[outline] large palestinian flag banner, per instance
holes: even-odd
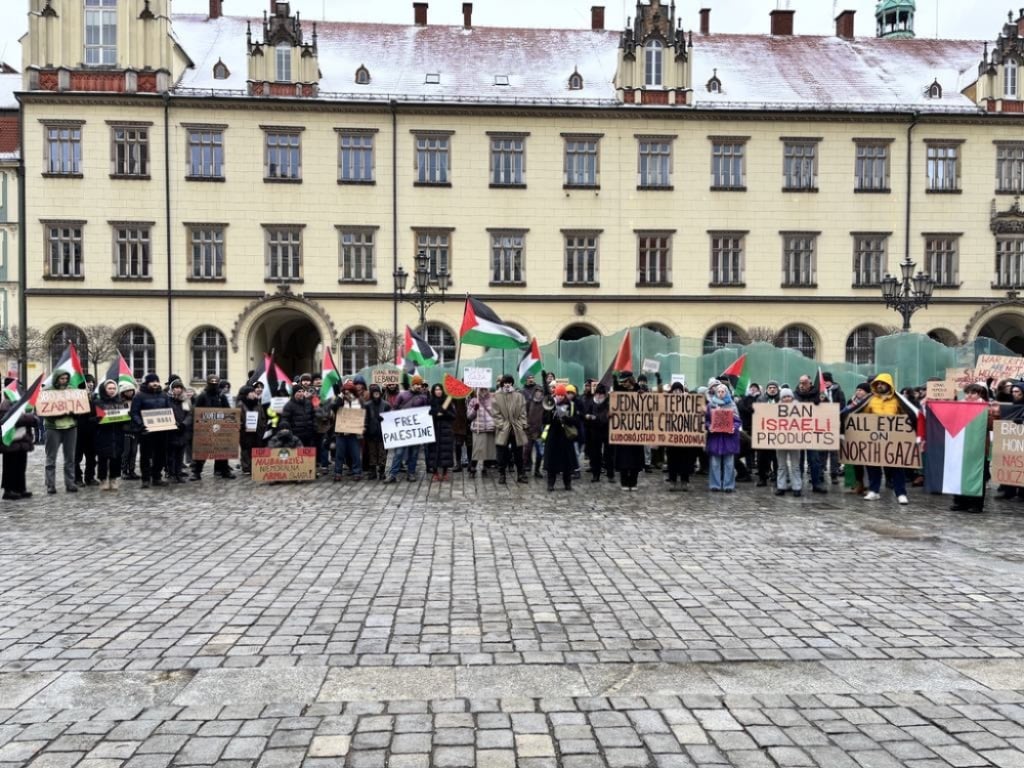
[[[928,492],[978,497],[982,495],[984,480],[984,462],[988,445],[988,403],[967,401],[937,401],[929,400],[927,406],[926,435],[925,487]]]

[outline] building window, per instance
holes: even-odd
[[[720,325],[711,329],[706,335],[703,342],[703,350],[706,355],[718,349],[728,346],[736,346],[745,344],[747,341],[742,332],[730,325]]]
[[[266,149],[265,162],[265,179],[294,181],[301,180],[301,137],[298,131],[266,131],[265,136]]]
[[[223,130],[197,128],[188,130],[189,178],[206,178],[223,179],[224,145]]]
[[[416,135],[415,139],[416,151],[416,163],[417,183],[425,185],[446,185],[450,183],[450,135]]]
[[[291,82],[292,78],[292,46],[286,43],[281,43],[275,47],[275,79],[279,82]]]
[[[47,257],[44,267],[45,276],[53,278],[79,278],[84,277],[84,271],[82,241],[82,224],[77,222],[46,225],[47,247]]]
[[[799,350],[805,357],[812,359],[816,357],[816,346],[812,334],[807,330],[799,326],[792,326],[783,330],[779,335],[777,346],[783,348]]]
[[[740,190],[745,189],[745,143],[725,140],[712,140],[712,151],[711,188],[718,190]]]
[[[191,278],[197,280],[220,280],[225,278],[224,266],[225,262],[225,226],[218,224],[203,224],[189,226],[189,236],[191,251]]]
[[[83,331],[74,325],[63,325],[54,330],[50,335],[49,352],[51,370],[56,367],[67,348],[69,343],[74,344],[84,371],[88,370],[89,356],[87,339]]]
[[[887,234],[869,233],[853,234],[854,242],[853,265],[853,287],[878,287],[887,271]]]
[[[355,80],[356,84],[362,85],[366,85],[370,84],[371,80],[370,74],[368,70],[365,66],[361,66],[356,70]]]
[[[375,230],[363,228],[339,228],[340,250],[340,282],[375,282]]]
[[[302,277],[302,234],[300,228],[292,227],[266,227],[266,258],[265,281],[300,281]]]
[[[637,286],[671,286],[671,233],[637,233]]]
[[[216,376],[223,380],[227,378],[227,342],[225,337],[219,330],[212,328],[206,328],[198,331],[193,335],[191,343],[191,354],[192,362],[191,381],[204,381],[210,376]]]
[[[45,127],[46,135],[46,166],[48,174],[63,175],[81,175],[82,145],[82,129],[80,124],[73,124],[49,125]]]
[[[339,138],[338,181],[344,183],[374,183],[374,150],[375,138],[372,133],[356,132],[349,133],[341,132]]]
[[[116,278],[123,279],[151,279],[151,254],[150,225],[134,224],[114,225],[114,273]]]
[[[117,0],[85,0],[85,64],[89,66],[115,66],[117,62]]]
[[[156,370],[155,347],[155,341],[153,335],[146,329],[140,326],[129,326],[122,334],[118,342],[118,350],[125,360],[136,380],[142,380],[146,374]]]
[[[434,323],[428,323],[425,327],[425,333],[427,342],[436,352],[438,356],[438,364],[442,365],[454,360],[456,355],[456,347],[455,338],[451,331],[446,327],[440,324]]]
[[[871,142],[857,142],[855,153],[855,191],[882,192],[889,192],[889,143]]]
[[[745,280],[744,269],[744,244],[745,232],[716,232],[711,234],[710,275],[710,285],[715,286],[742,286]]]
[[[525,231],[492,231],[490,235],[491,241],[491,285],[525,285]]]
[[[783,186],[786,191],[817,191],[817,142],[799,141],[787,141],[784,145],[784,177]]]
[[[230,71],[220,58],[213,68],[213,77],[218,80],[224,80],[228,79],[230,75]]]
[[[568,83],[569,90],[582,90],[584,85],[583,78],[579,73],[574,71],[570,76]]]
[[[598,139],[590,137],[577,137],[565,136],[564,183],[565,187],[575,187],[594,188],[598,187],[599,169]]]
[[[996,275],[994,288],[1024,288],[1024,237],[999,237],[996,242]]]
[[[1012,59],[1008,59],[1004,65],[1004,98],[1012,99],[1016,99],[1018,94],[1018,65],[1016,61]]]
[[[846,342],[846,362],[853,364],[873,364],[875,360],[875,341],[880,335],[875,329],[869,326],[862,326],[849,335]]]
[[[953,144],[928,143],[926,151],[926,165],[928,192],[947,192],[959,190],[959,145]]]
[[[814,287],[816,283],[816,266],[815,262],[816,242],[816,233],[783,233],[783,276],[782,281],[783,287]]]
[[[379,364],[379,353],[376,336],[367,329],[357,328],[348,331],[342,338],[340,349],[340,359],[341,375],[346,376],[354,375],[362,369]]]
[[[999,143],[997,147],[996,188],[997,192],[1018,194],[1024,191],[1024,143]]]
[[[525,186],[525,138],[509,136],[505,137],[493,136],[491,140],[491,186]]]
[[[421,252],[425,253],[428,259],[428,266],[431,282],[435,281],[439,273],[447,273],[451,276],[450,247],[450,233],[445,231],[432,231],[420,231],[416,233],[417,253]]]
[[[565,233],[565,284],[570,285],[580,285],[595,286],[599,284],[598,243],[598,233]]]
[[[672,144],[670,139],[638,138],[638,188],[656,188],[671,189],[671,154]]]
[[[959,286],[958,265],[958,235],[940,235],[926,235],[924,272],[931,275],[935,281],[936,287],[954,288]]]
[[[654,38],[646,43],[644,48],[645,60],[645,86],[650,87],[657,87],[663,85],[663,44]]]
[[[148,128],[142,127],[129,127],[113,126],[112,131],[112,174],[116,176],[139,177],[148,177],[149,173]]]

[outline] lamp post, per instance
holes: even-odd
[[[935,283],[931,276],[920,271],[914,274],[915,263],[907,256],[900,266],[902,280],[887,273],[881,282],[881,292],[887,308],[894,309],[900,313],[903,319],[902,332],[909,332],[911,316],[919,309],[927,306],[931,299]]]
[[[425,323],[427,309],[436,303],[445,302],[445,295],[450,283],[450,274],[446,271],[439,271],[433,276],[430,271],[430,260],[425,251],[420,250],[415,257],[415,266],[413,274],[414,282],[413,291],[407,295],[405,292],[409,276],[402,266],[398,266],[393,274],[395,299],[410,303],[418,307],[419,317],[418,329],[422,330]]]

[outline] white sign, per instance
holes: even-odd
[[[430,444],[435,443],[435,437],[433,423],[429,406],[384,412],[381,425],[385,449],[390,449],[413,445]]]
[[[645,372],[654,373],[658,373],[660,370],[660,361],[652,359],[644,359],[642,363],[642,370]]]
[[[253,411],[245,411],[245,428],[247,432],[256,432],[258,427],[259,419],[259,412],[255,410]]]
[[[290,398],[288,397],[272,397],[271,400],[271,409],[280,414]]]
[[[493,385],[493,372],[491,368],[481,368],[467,367],[464,371],[463,380],[466,385],[473,388],[491,388]]]
[[[685,387],[686,385],[686,378],[685,374],[672,374],[670,384],[674,384],[678,382]]]

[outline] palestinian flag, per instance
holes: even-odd
[[[56,376],[62,373],[67,373],[69,377],[68,389],[80,388],[85,382],[83,369],[77,352],[73,343],[69,342],[66,349],[50,374],[42,383],[42,388],[49,388],[53,386],[53,382]]]
[[[321,401],[324,402],[334,397],[334,386],[341,383],[341,377],[333,358],[330,347],[325,346],[322,367],[322,384],[319,395]]]
[[[0,433],[2,433],[2,441],[5,446],[10,446],[14,441],[18,421],[25,413],[29,407],[34,408],[41,390],[40,382],[44,376],[40,375],[21,398],[8,410],[7,414],[0,425]]]
[[[494,311],[478,300],[467,297],[460,335],[460,341],[465,344],[502,349],[527,349],[530,343],[528,338],[511,326],[504,324]]]
[[[114,409],[109,411],[98,404],[95,407],[95,411],[100,424],[109,424],[113,423],[126,422],[130,420],[130,412],[128,408],[124,408]]]
[[[18,380],[12,378],[12,380],[3,390],[3,396],[11,402],[17,402],[20,398],[20,394],[18,390]]]
[[[405,332],[404,357],[404,366],[407,371],[415,367],[420,366],[428,367],[437,364],[439,358],[437,352],[420,336],[413,331],[410,327],[406,325]]]
[[[269,404],[275,395],[277,387],[277,380],[275,372],[275,366],[272,355],[265,353],[263,359],[250,377],[247,382],[247,386],[253,386],[258,383],[262,383],[264,388],[261,398],[261,403],[265,404]]]
[[[925,487],[928,492],[978,497],[982,495],[984,480],[984,465],[988,444],[988,403],[981,401],[928,401],[926,424],[927,459],[925,463]]]
[[[613,388],[615,375],[625,371],[633,371],[632,359],[631,333],[627,330],[621,342],[615,357],[602,377],[599,383],[604,385],[609,391]]]
[[[273,363],[274,375],[273,381],[274,389],[273,395],[278,397],[277,393],[283,383],[289,397],[293,394],[293,387],[291,379],[276,362]]]
[[[518,364],[518,381],[522,384],[528,375],[534,375],[535,377],[542,371],[542,362],[538,344],[535,336],[531,341],[530,347],[523,355]]]
[[[746,366],[746,354],[743,354],[733,363],[718,377],[719,381],[728,382],[732,388],[734,397],[745,397],[750,380],[749,373]]]
[[[132,371],[119,351],[117,359],[112,362],[106,373],[105,379],[114,381],[120,384],[128,384],[134,388],[137,384]]]

